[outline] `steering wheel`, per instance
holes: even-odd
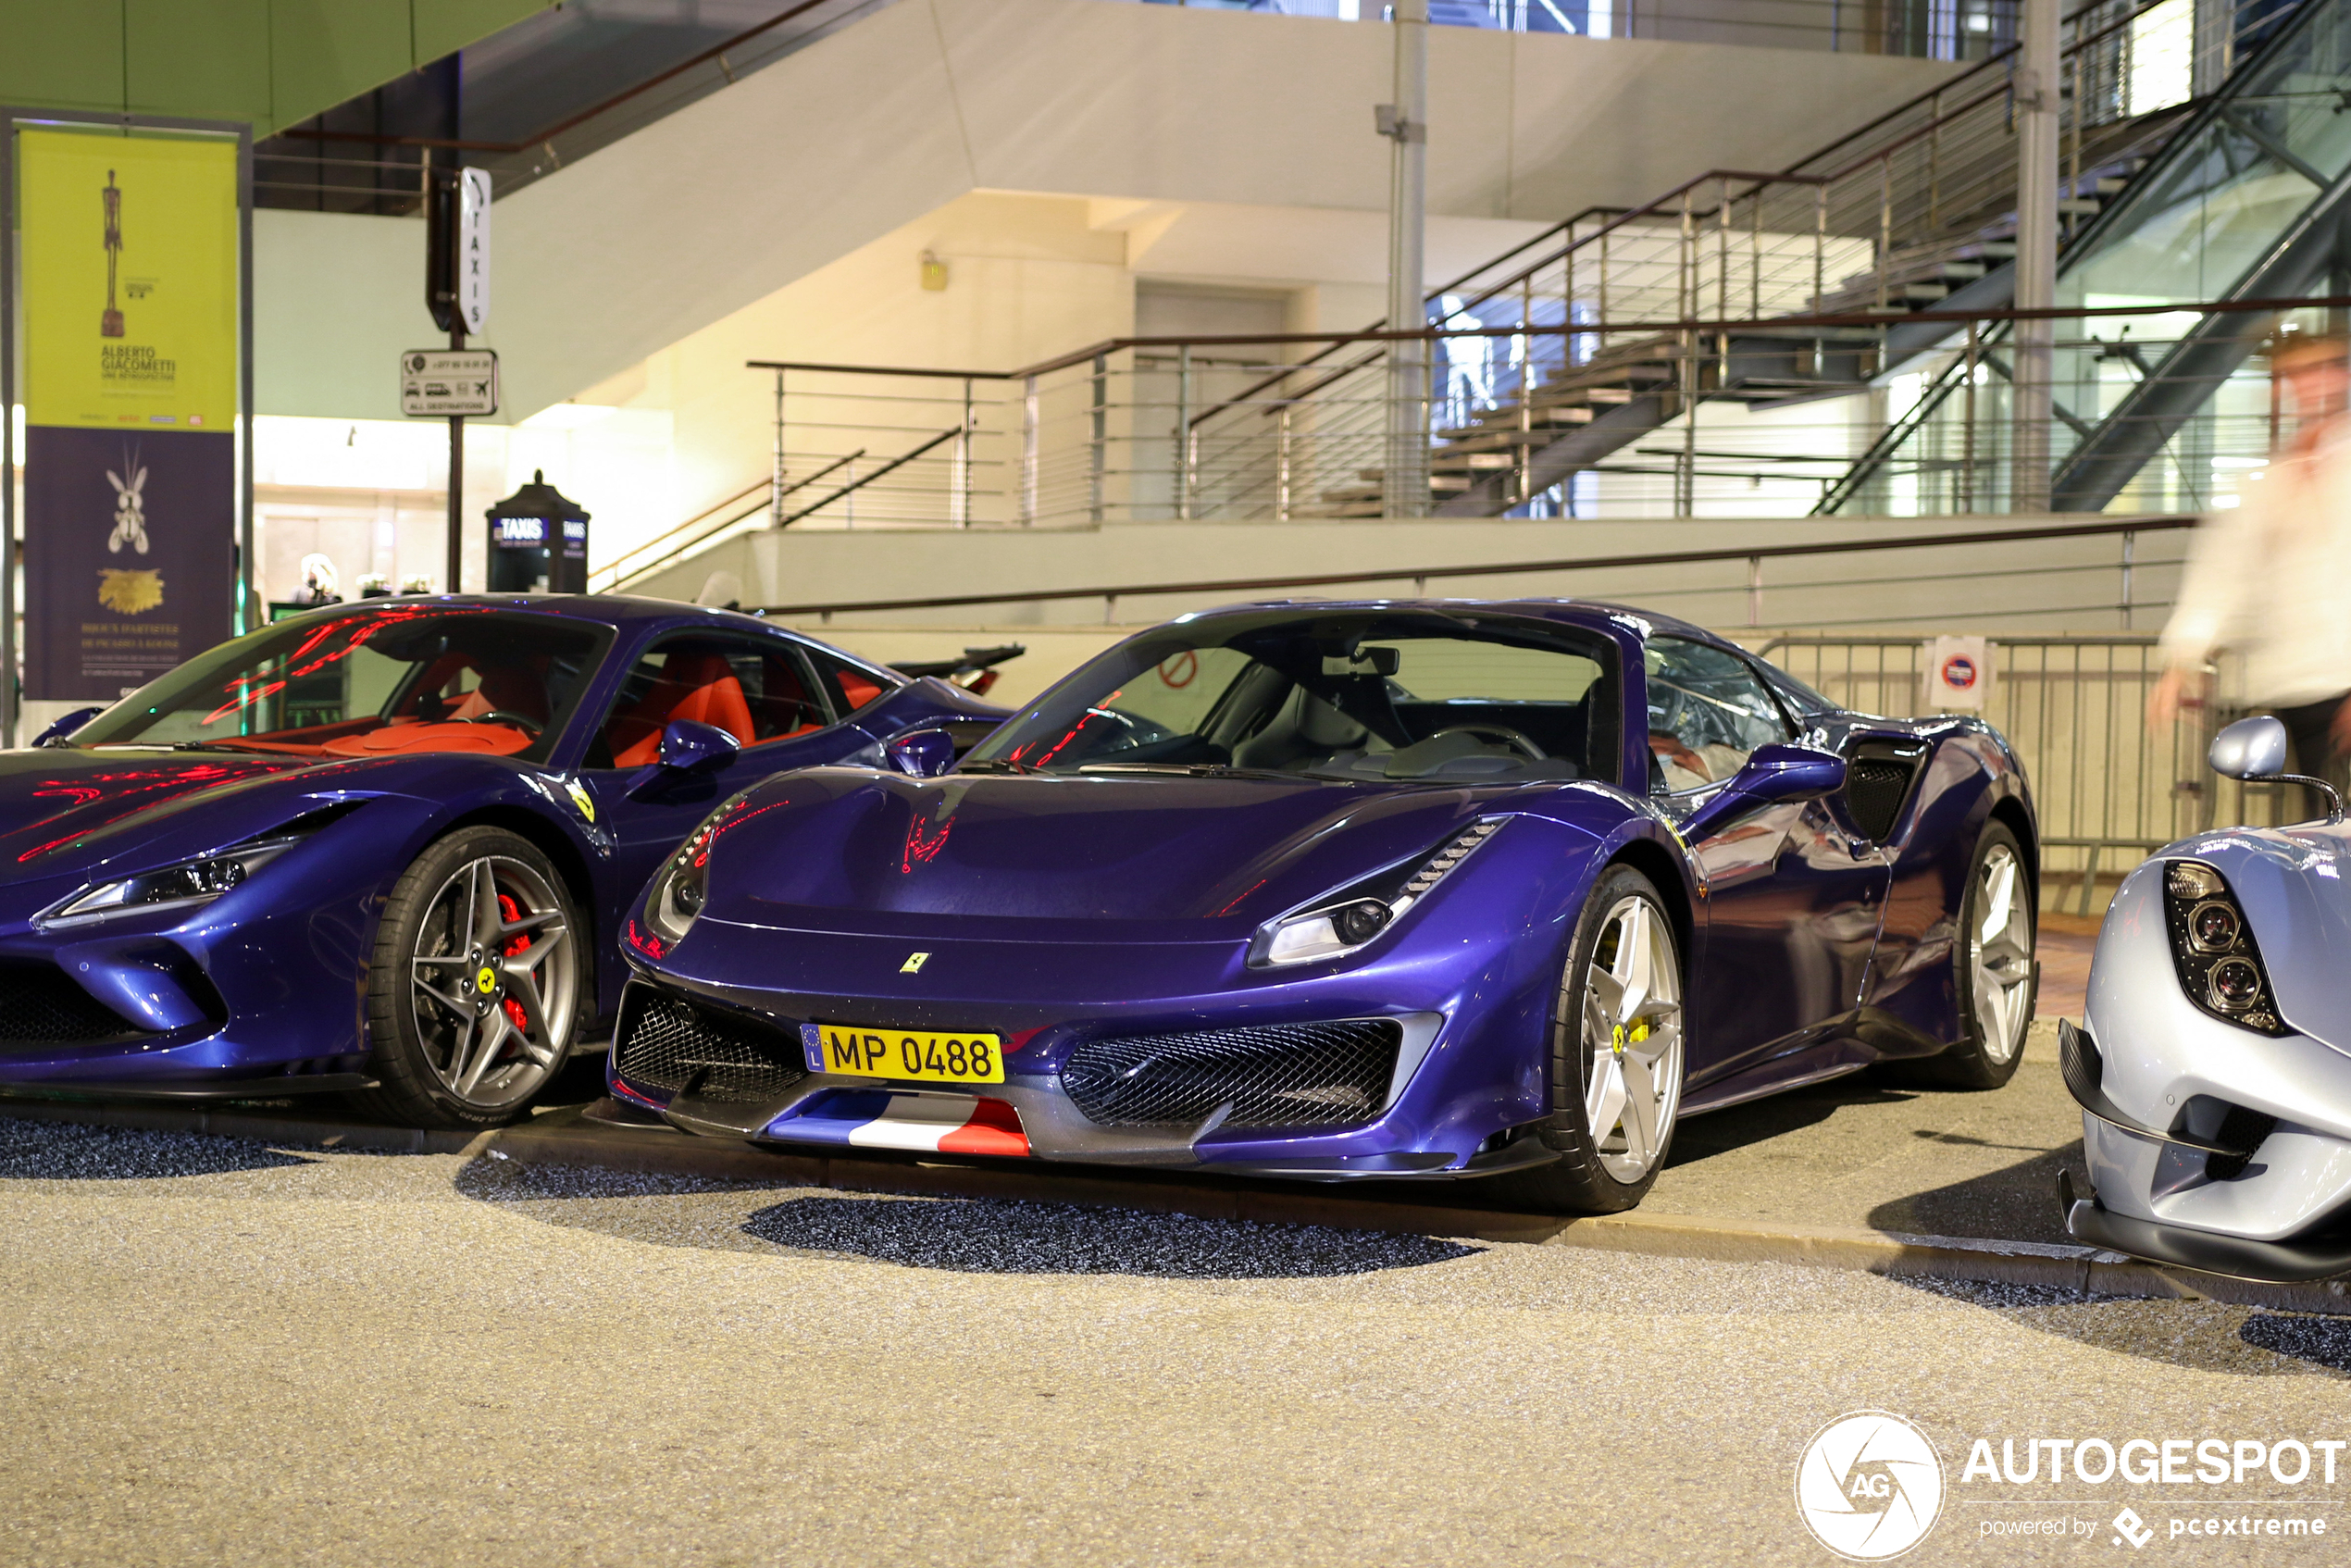
[[[492,709],[457,721],[471,724],[501,724],[518,728],[534,738],[543,732],[544,724],[507,710]]]
[[[1447,735],[1462,734],[1498,741],[1519,753],[1530,761],[1547,760],[1549,754],[1522,732],[1504,726],[1484,723],[1473,723],[1448,727],[1424,738],[1423,744]]]

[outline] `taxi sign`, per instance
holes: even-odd
[[[490,416],[498,411],[498,361],[494,350],[417,350],[404,351],[400,362],[402,412],[406,417],[431,417]]]

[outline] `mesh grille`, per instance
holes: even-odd
[[[620,1075],[633,1084],[677,1093],[690,1091],[711,1101],[753,1103],[776,1100],[807,1075],[798,1043],[764,1026],[686,1003],[656,992],[648,992],[629,1011],[616,1057]]]
[[[1229,1101],[1233,1108],[1223,1126],[1243,1127],[1312,1126],[1366,1121],[1382,1108],[1396,1063],[1402,1030],[1391,1020],[1269,1026],[1095,1040],[1076,1046],[1062,1074],[1063,1087],[1086,1117],[1098,1124],[1116,1126],[1195,1125]]]
[[[83,1044],[132,1038],[143,1033],[97,1001],[62,971],[45,963],[0,964],[0,1044]]]
[[[1908,792],[1914,769],[1912,764],[1883,758],[1859,757],[1848,762],[1847,795],[1848,808],[1858,828],[1871,840],[1883,840],[1890,833]]]

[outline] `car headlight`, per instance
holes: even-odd
[[[196,906],[210,902],[241,885],[262,867],[301,841],[300,834],[248,842],[211,856],[104,883],[71,896],[36,917],[38,925],[48,927],[73,925],[126,914]]]
[[[1488,818],[1471,825],[1400,878],[1393,871],[1344,890],[1311,909],[1278,917],[1261,926],[1252,940],[1247,962],[1253,966],[1283,966],[1344,956],[1366,946],[1428,892],[1502,826],[1502,818]]]
[[[673,945],[682,939],[702,912],[706,897],[709,856],[724,811],[706,819],[675,852],[652,880],[644,911],[646,927],[662,941]]]
[[[2185,993],[2196,1005],[2215,1017],[2272,1037],[2290,1032],[2277,1015],[2268,977],[2247,920],[2220,870],[2200,862],[2182,860],[2166,864],[2163,882],[2166,922],[2178,977]]]

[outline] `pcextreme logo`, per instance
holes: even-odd
[[[1809,1530],[1826,1549],[1852,1562],[1881,1562],[1908,1552],[1929,1534],[1939,1516],[1946,1489],[1941,1456],[1922,1431],[1902,1416],[1878,1410],[1862,1410],[1841,1415],[1816,1433],[1799,1456],[1796,1478],[1796,1505]]]

